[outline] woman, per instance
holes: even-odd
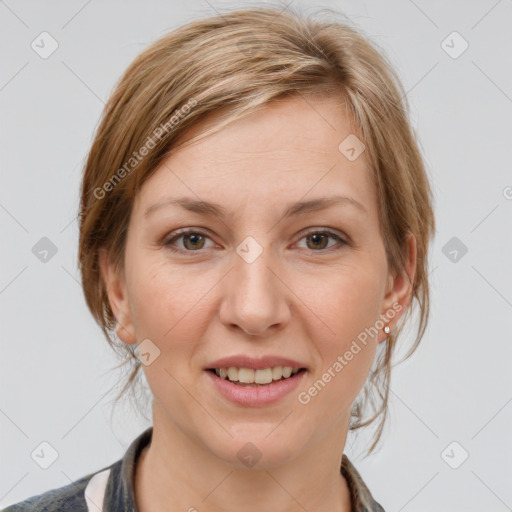
[[[347,433],[380,420],[369,454],[378,443],[386,416],[391,360],[399,335],[416,299],[420,314],[415,350],[426,328],[429,310],[428,247],[435,229],[430,186],[408,117],[402,86],[384,57],[360,34],[345,24],[306,18],[289,10],[267,8],[234,11],[188,24],[163,37],[137,57],[121,79],[107,105],[84,170],[80,214],[80,267],[87,304],[112,347],[123,351],[132,370],[121,393],[131,390],[142,370],[152,393],[153,426],[135,439],[122,459],[69,485],[30,498],[5,510],[203,511],[234,510],[383,511],[344,452]]]

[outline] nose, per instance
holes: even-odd
[[[290,320],[290,311],[289,302],[292,294],[284,283],[277,266],[271,262],[265,251],[251,263],[237,254],[234,261],[234,266],[225,281],[224,295],[220,309],[220,321],[230,329],[239,328],[251,336],[266,337],[270,335],[275,335],[275,331],[284,328]]]

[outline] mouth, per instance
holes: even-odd
[[[254,370],[245,368],[225,367],[221,368],[208,368],[204,370],[204,374],[208,379],[215,393],[239,407],[266,407],[290,396],[300,383],[308,372],[307,368],[297,367],[287,367],[281,369],[274,367]]]
[[[291,379],[307,371],[305,367],[290,367],[276,366],[262,369],[240,368],[235,367],[213,368],[207,368],[208,371],[219,378],[241,387],[268,387],[275,383]]]

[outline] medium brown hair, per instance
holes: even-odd
[[[116,324],[100,269],[98,256],[101,248],[108,249],[111,260],[123,269],[126,234],[134,198],[140,188],[168,155],[177,148],[175,141],[191,127],[213,112],[222,114],[214,125],[186,143],[190,144],[281,97],[308,94],[336,94],[343,97],[358,137],[363,141],[377,191],[380,228],[389,266],[396,272],[403,272],[407,256],[406,237],[410,232],[416,237],[417,257],[411,302],[396,328],[379,347],[374,366],[352,409],[350,429],[355,430],[381,419],[368,454],[372,452],[380,439],[386,418],[392,357],[398,339],[416,301],[419,311],[417,335],[406,358],[415,351],[426,329],[429,313],[428,246],[435,229],[431,190],[417,140],[409,121],[409,108],[400,80],[382,52],[348,22],[335,21],[336,12],[326,9],[330,17],[325,20],[293,11],[267,7],[231,11],[189,23],[165,35],[136,57],[121,78],[104,109],[83,173],[80,210],[79,266],[86,303],[109,343],[123,360],[119,366],[127,365],[129,373],[117,400],[129,389],[135,399],[134,387],[142,366],[130,346],[113,337]]]

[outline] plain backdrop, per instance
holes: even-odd
[[[389,511],[512,511],[512,334],[512,236],[512,178],[510,154],[512,127],[512,0],[433,1],[419,0],[295,2],[305,12],[328,6],[344,13],[384,50],[403,80],[433,185],[438,228],[431,252],[432,312],[430,325],[415,356],[393,369],[389,419],[380,451],[366,459],[361,456],[371,433],[349,437],[345,450],[364,478],[375,498]],[[111,369],[118,362],[86,308],[77,272],[78,227],[76,220],[81,172],[102,108],[122,72],[145,47],[180,24],[245,3],[213,0],[168,1],[98,0],[48,1],[0,0],[0,212],[1,234],[0,297],[1,324],[0,390],[0,507],[66,484],[118,460],[135,437],[151,424],[127,407],[117,408],[111,422],[112,396],[106,394],[120,376]],[[59,455],[51,466],[43,470],[30,455],[47,441]],[[45,59],[33,47],[42,36],[59,47]],[[55,248],[45,263],[37,255],[37,247],[45,236]]]

